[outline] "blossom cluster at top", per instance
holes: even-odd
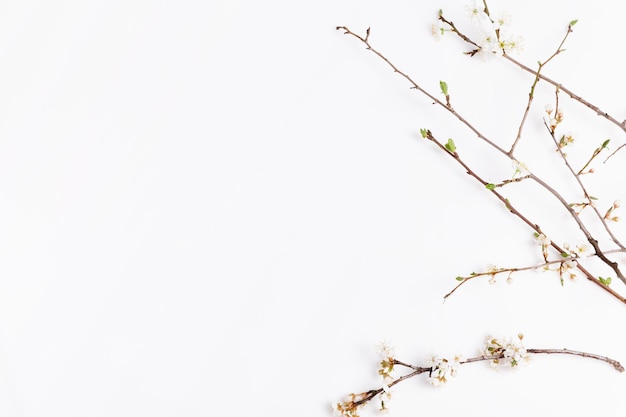
[[[522,39],[519,37],[514,37],[510,32],[511,16],[506,13],[500,13],[493,17],[486,13],[484,4],[481,0],[477,0],[471,5],[466,8],[472,20],[479,28],[480,34],[477,40],[481,49],[480,53],[485,56],[494,55],[501,55],[504,53],[508,53],[521,50],[523,48]]]
[[[511,16],[506,13],[500,13],[493,16],[487,13],[483,2],[479,0],[475,0],[471,5],[466,6],[466,10],[470,17],[470,20],[479,28],[479,36],[475,39],[479,48],[478,55],[484,58],[497,55],[519,51],[523,49],[523,39],[510,33]],[[438,39],[447,31],[451,30],[445,23],[440,20],[432,25],[431,32]]]

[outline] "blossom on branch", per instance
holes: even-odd
[[[520,332],[516,340],[504,339],[492,337],[488,337],[482,350],[482,354],[485,356],[495,356],[491,360],[491,364],[493,367],[497,367],[501,366],[513,368],[528,361],[530,357],[522,343],[523,336]]]
[[[430,359],[431,370],[428,379],[429,383],[435,386],[439,386],[448,382],[450,378],[455,377],[462,360],[461,356],[457,355],[451,360],[437,356],[432,356]]]

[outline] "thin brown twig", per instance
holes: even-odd
[[[621,145],[606,158],[603,163],[605,163],[609,160],[608,159],[615,155],[618,151],[625,147],[626,147],[626,143]],[[625,123],[626,121],[626,120],[624,121]]]
[[[519,126],[517,135],[509,151],[509,156],[513,157],[515,149],[520,140],[522,136],[523,129],[532,104],[534,98],[534,94],[536,86],[539,80],[539,73],[543,66],[540,62],[539,67],[537,74],[530,89],[528,96],[528,101]]]
[[[614,367],[618,372],[624,372],[625,370],[624,366],[618,361],[608,357],[585,352],[571,350],[564,348],[562,349],[527,349],[527,353],[540,354],[563,354],[572,355],[595,359],[606,362]]]
[[[539,62],[537,70],[530,90],[526,107],[521,121],[519,126],[517,135],[509,151],[510,156],[513,156],[514,151],[521,138],[523,129],[533,101],[536,87],[539,81],[542,69],[563,50],[562,48],[569,35],[572,31],[572,26],[570,24],[566,33],[556,50],[552,55],[543,62]],[[505,56],[507,51],[502,51]]]
[[[535,270],[546,268],[552,265],[559,264],[572,260],[577,262],[577,258],[573,257],[569,257],[558,260],[549,261],[539,264],[523,267],[519,267],[499,268],[495,270],[477,273],[473,273],[468,276],[461,276],[456,279],[460,282],[448,293],[444,296],[444,300],[453,294],[459,287],[473,279],[481,277],[500,275],[506,273],[512,274],[516,272]]]

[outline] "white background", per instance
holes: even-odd
[[[362,34],[371,25],[371,42],[427,89],[438,94],[439,79],[448,81],[456,108],[498,143],[511,143],[533,78],[501,60],[482,61],[462,55],[467,48],[449,34],[437,42],[429,32],[439,7],[472,32],[461,0],[406,1],[164,0],[56,1],[21,0],[0,2],[0,410],[2,416],[329,416],[331,401],[378,386],[376,344],[385,338],[397,346],[400,359],[423,365],[428,354],[474,356],[488,334],[512,337],[523,331],[527,347],[582,349],[626,361],[626,339],[623,335],[624,306],[584,279],[561,286],[555,273],[515,274],[513,285],[473,281],[443,303],[457,276],[486,266],[522,266],[542,260],[530,231],[445,155],[418,136],[419,128],[430,128],[442,141],[450,137],[488,180],[496,182],[512,175],[511,165],[478,145],[474,136],[412,89],[361,44],[333,29],[343,24]],[[514,373],[493,371],[484,362],[465,366],[450,385],[437,390],[420,378],[399,385],[390,404],[394,416],[593,415],[622,416],[626,377],[604,363],[573,357],[545,356]],[[609,0],[590,2],[558,0],[491,1],[492,11],[505,10],[513,16],[513,27],[526,41],[519,59],[531,66],[553,53],[570,19],[580,19],[563,53],[544,71],[620,119],[626,117],[622,63],[623,9]],[[543,106],[555,96],[553,88],[541,83],[519,154],[532,169],[547,175],[562,172],[541,122]],[[619,130],[564,97],[568,127],[580,136],[570,155],[583,161],[603,139],[612,138],[612,149],[626,140]],[[545,194],[519,186],[510,194],[558,242],[583,243],[571,222]],[[590,183],[602,209],[618,198],[626,201],[623,170],[626,152],[616,155]],[[616,224],[615,233],[626,236],[623,223]]]

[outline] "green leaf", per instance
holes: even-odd
[[[611,283],[611,277],[604,278],[602,277],[598,277],[600,282],[604,285],[607,286],[609,286]]]
[[[423,138],[426,138],[428,134],[428,130],[426,129],[420,129],[420,132]]]
[[[489,190],[494,190],[496,187],[496,185],[492,183],[489,183],[484,186]]]
[[[589,196],[589,199],[594,200],[598,200],[598,198],[593,196]]]
[[[440,86],[441,90],[444,95],[444,96],[448,96],[448,86],[446,82],[442,81],[440,81]]]
[[[456,146],[454,142],[450,137],[445,145],[444,145],[447,150],[452,153],[454,153],[456,150]]]
[[[443,10],[441,9],[439,9],[438,14],[440,16],[444,15],[443,14]]]
[[[569,24],[570,27],[573,27],[578,21],[578,19],[574,19],[576,20],[572,20]]]
[[[606,148],[608,145],[610,141],[610,139],[608,139],[604,141],[602,145],[602,148]]]
[[[562,252],[561,255],[563,258],[568,258],[570,255],[568,253],[564,252]]]
[[[457,279],[455,280],[459,281],[463,281],[464,279],[464,278],[459,276],[455,278]]]

